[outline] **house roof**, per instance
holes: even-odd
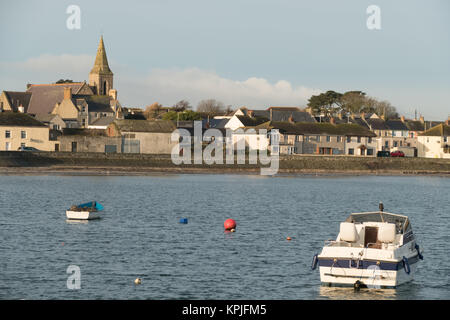
[[[33,117],[39,121],[46,123],[51,122],[55,117],[59,117],[59,115],[55,114],[37,114]]]
[[[17,112],[19,106],[23,106],[24,108],[24,112],[26,113],[28,109],[30,100],[31,98],[31,93],[27,92],[3,91],[12,109],[12,111]]]
[[[84,100],[88,105],[88,111],[91,112],[100,112],[98,113],[105,112],[110,112],[108,113],[114,112],[112,108],[111,107],[111,102],[113,101],[111,97],[106,95],[79,95],[75,94],[77,95],[72,95],[72,100],[75,105],[78,105],[77,100]]]
[[[133,120],[129,119],[119,120],[117,119],[111,124],[116,126],[119,131],[126,132],[151,132],[166,133],[170,133],[176,130],[176,126],[174,122],[169,120]]]
[[[422,136],[450,136],[450,126],[443,123],[442,123],[438,125],[433,127],[433,128],[427,130],[421,134],[419,135]]]
[[[108,116],[106,117],[101,117],[93,121],[90,125],[91,126],[107,126],[115,120],[115,117],[113,116]]]
[[[205,119],[202,120],[202,127],[206,127],[220,129],[224,129],[226,124],[230,119],[226,119],[209,119],[209,122]]]
[[[75,83],[48,84],[31,85],[27,90],[27,93],[31,93],[31,97],[28,108],[27,113],[33,114],[46,113],[51,113],[55,107],[56,103],[60,103],[64,97],[64,88],[67,87],[72,88],[72,93],[76,94],[83,86],[86,83],[82,82]]]
[[[424,123],[420,121],[416,120],[407,120],[406,119],[405,124],[410,131],[424,131]]]
[[[252,126],[256,126],[263,123],[268,121],[270,119],[268,118],[263,117],[255,116],[257,117],[241,116],[236,116],[239,120],[245,127]]]
[[[366,128],[355,124],[342,124],[320,123],[309,123],[301,122],[297,123],[281,122],[267,122],[259,126],[253,127],[256,129],[279,129],[283,133],[305,135],[305,134],[312,135],[318,135],[322,134],[333,135],[352,136],[356,136],[375,137],[376,135],[372,132]]]
[[[46,125],[32,117],[28,115],[23,113],[9,112],[3,112],[1,113],[0,114],[0,126],[6,126],[29,127],[47,127]]]
[[[377,118],[370,118],[365,121],[369,124],[369,128],[371,128],[371,130],[390,130],[388,126],[386,124],[384,120]]]
[[[391,130],[403,131],[407,131],[409,130],[405,123],[398,119],[395,120],[389,120],[385,121],[386,126]]]

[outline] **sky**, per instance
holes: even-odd
[[[25,91],[27,83],[52,83],[62,78],[86,82],[94,62],[100,36],[103,35],[110,67],[114,74],[114,86],[118,91],[118,98],[123,106],[142,108],[155,102],[170,106],[183,99],[188,100],[194,108],[200,100],[213,98],[235,108],[243,106],[261,110],[270,106],[294,106],[305,107],[311,95],[330,90],[341,92],[359,90],[379,99],[390,101],[400,113],[412,119],[416,112],[429,120],[445,120],[450,114],[450,0],[396,0],[326,0],[309,1],[289,0],[206,0],[94,1],[58,0],[52,1],[16,0],[0,2],[0,90]],[[71,4],[80,7],[80,29],[69,29],[66,24],[71,15],[65,12]],[[371,4],[380,8],[380,29],[370,30],[366,23],[371,14],[365,11]]]

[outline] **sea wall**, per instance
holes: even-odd
[[[172,161],[170,155],[103,153],[93,153],[81,152],[77,153],[65,152],[11,152],[5,151],[0,153],[0,171],[20,171],[21,168],[29,171],[33,168],[43,168],[59,170],[70,169],[97,170],[105,169],[109,170],[126,171],[134,170],[143,172],[148,171],[173,172],[259,172],[261,165],[248,164],[247,160],[245,164],[224,165],[216,164],[211,165],[203,164],[189,164],[175,165]],[[280,156],[279,173],[368,173],[433,174],[450,174],[450,160],[446,159],[412,158],[385,158],[350,156],[332,156],[295,155],[291,156]]]

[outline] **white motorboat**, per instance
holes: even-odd
[[[423,259],[423,251],[416,242],[408,216],[384,212],[382,203],[380,203],[380,210],[376,212],[352,213],[346,220],[340,224],[340,231],[336,239],[326,241],[321,253],[314,256],[312,264],[312,270],[319,266],[321,284],[329,286],[352,286],[357,289],[361,287],[378,288],[393,288],[412,280],[419,261]]]
[[[67,219],[76,220],[86,220],[99,219],[100,217],[100,212],[104,210],[104,207],[99,203],[95,201],[91,201],[93,202],[90,202],[71,207],[70,209],[66,210],[66,215]]]

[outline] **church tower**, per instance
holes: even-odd
[[[92,69],[89,74],[89,84],[91,87],[95,87],[95,94],[100,95],[108,95],[110,89],[113,89],[113,74],[109,67],[108,63],[105,49],[103,41],[103,37],[101,36],[94,65]]]

